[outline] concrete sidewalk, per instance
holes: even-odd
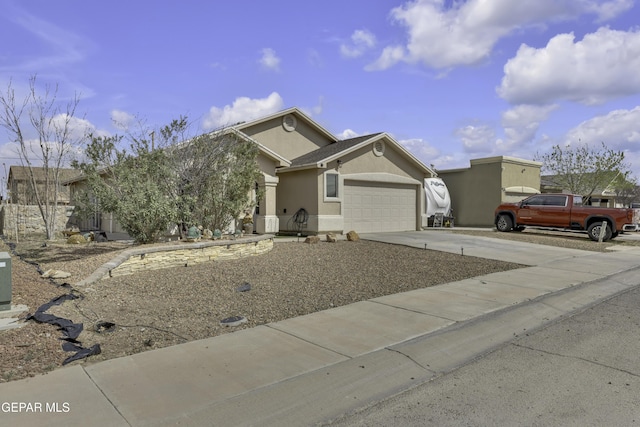
[[[325,423],[341,415],[418,385],[459,367],[493,350],[521,334],[534,330],[638,285],[637,270],[640,266],[640,249],[611,253],[596,253],[434,231],[362,235],[361,238],[444,251],[521,263],[528,267],[379,298],[212,338],[147,352],[90,365],[79,364],[26,380],[0,384],[0,424],[80,426],[207,425],[312,425]]]

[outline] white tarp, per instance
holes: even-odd
[[[449,217],[451,209],[451,200],[450,195],[444,181],[440,178],[425,178],[426,208],[426,214],[428,217],[436,214],[437,213],[441,213]]]

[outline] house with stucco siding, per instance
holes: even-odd
[[[262,173],[258,186],[264,186],[264,199],[259,201],[254,217],[257,233],[300,232],[311,234],[330,232],[345,233],[352,230],[362,233],[371,232],[419,230],[427,226],[424,179],[436,176],[435,172],[421,162],[388,134],[384,132],[342,140],[337,138],[297,108],[291,108],[263,118],[233,126],[236,130],[257,143],[261,149],[258,160]]]

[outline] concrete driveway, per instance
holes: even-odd
[[[592,252],[542,245],[535,245],[528,243],[509,240],[452,233],[444,230],[427,230],[421,231],[415,231],[391,233],[367,233],[359,236],[363,239],[402,245],[476,257],[493,259],[527,265],[542,265],[550,262],[584,256]]]

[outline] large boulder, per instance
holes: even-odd
[[[305,239],[304,243],[315,244],[319,243],[320,242],[320,238],[317,236],[309,236]]]
[[[87,241],[85,237],[81,234],[76,234],[69,236],[66,243],[71,244],[80,244],[87,243]]]
[[[45,271],[42,275],[43,278],[59,279],[63,279],[67,278],[71,276],[71,273],[59,270],[50,269],[50,270]]]
[[[356,232],[352,230],[347,233],[347,240],[350,241],[357,241],[359,240],[359,236]]]
[[[326,236],[326,241],[332,243],[338,242],[337,241],[336,237],[334,233],[328,233]]]

